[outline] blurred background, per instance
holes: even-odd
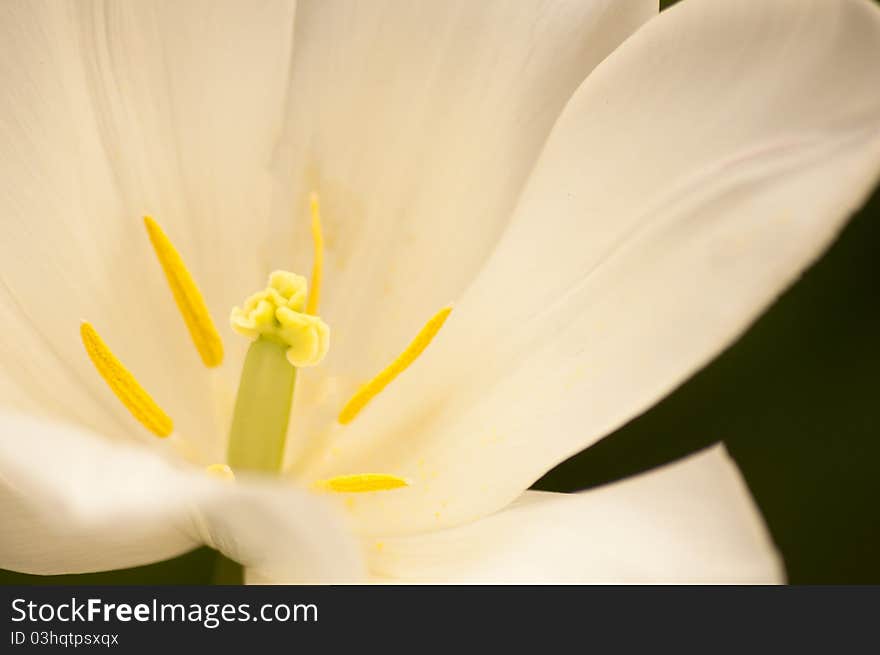
[[[722,440],[740,467],[783,556],[790,583],[880,583],[880,383],[880,191],[870,201],[852,220],[832,249],[730,349],[654,408],[590,448],[562,464],[536,483],[535,488],[557,491],[577,491],[604,484],[672,461]],[[93,574],[38,577],[0,570],[0,584],[206,584],[212,582],[217,554],[204,547],[181,557],[139,568]],[[664,9],[675,1],[663,1]]]

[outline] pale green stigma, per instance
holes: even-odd
[[[249,297],[242,308],[233,308],[230,319],[233,330],[252,339],[265,339],[276,342],[286,347],[286,356],[291,365],[298,367],[316,366],[324,357],[329,347],[329,328],[319,317],[304,313],[307,293],[307,283],[305,277],[284,271],[275,271],[270,276],[267,288]]]

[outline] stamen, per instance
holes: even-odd
[[[235,477],[234,473],[228,465],[224,464],[213,464],[206,467],[206,472],[211,476],[224,481],[234,481]]]
[[[324,244],[320,212],[319,196],[313,192],[310,197],[311,228],[314,250],[314,256],[311,283],[311,292],[308,297],[306,313],[312,315],[317,314],[320,301],[323,267]]]
[[[84,322],[81,325],[81,338],[86,351],[95,367],[110,388],[132,415],[145,427],[158,437],[167,437],[173,432],[173,421],[158,405],[110,350],[90,323]]]
[[[366,405],[417,359],[432,341],[445,322],[452,310],[450,305],[440,310],[429,320],[403,352],[389,365],[371,380],[360,388],[341,410],[338,417],[338,422],[344,425],[350,423]]]
[[[201,294],[182,258],[165,233],[155,220],[146,215],[144,222],[152,245],[162,267],[178,308],[187,327],[194,345],[198,351],[205,366],[215,367],[221,364],[223,359],[223,346],[222,341]]]
[[[357,493],[389,490],[409,486],[409,481],[393,475],[377,474],[356,474],[339,476],[318,481],[313,485],[317,488],[342,493]]]

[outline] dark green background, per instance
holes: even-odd
[[[880,192],[854,217],[834,247],[729,350],[655,408],[547,474],[536,487],[561,491],[581,490],[659,465],[723,439],[741,468],[784,557],[790,583],[880,583],[880,444],[878,386],[880,371],[880,305],[877,301],[880,275]],[[78,576],[30,576],[0,570],[0,583],[150,584],[211,582],[216,554],[205,547],[177,559],[135,569]]]

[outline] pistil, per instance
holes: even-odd
[[[294,393],[297,367],[317,365],[328,351],[329,329],[320,318],[304,313],[307,291],[305,277],[278,270],[271,274],[267,288],[250,297],[241,308],[232,309],[231,322],[234,331],[253,339],[243,366],[228,444],[227,462],[233,471],[245,470],[276,473],[281,470],[291,407]]]
[[[249,470],[276,473],[281,469],[296,378],[296,368],[289,363],[286,356],[287,345],[272,339],[260,337],[250,345],[244,364],[229,437],[227,461],[233,471]]]

